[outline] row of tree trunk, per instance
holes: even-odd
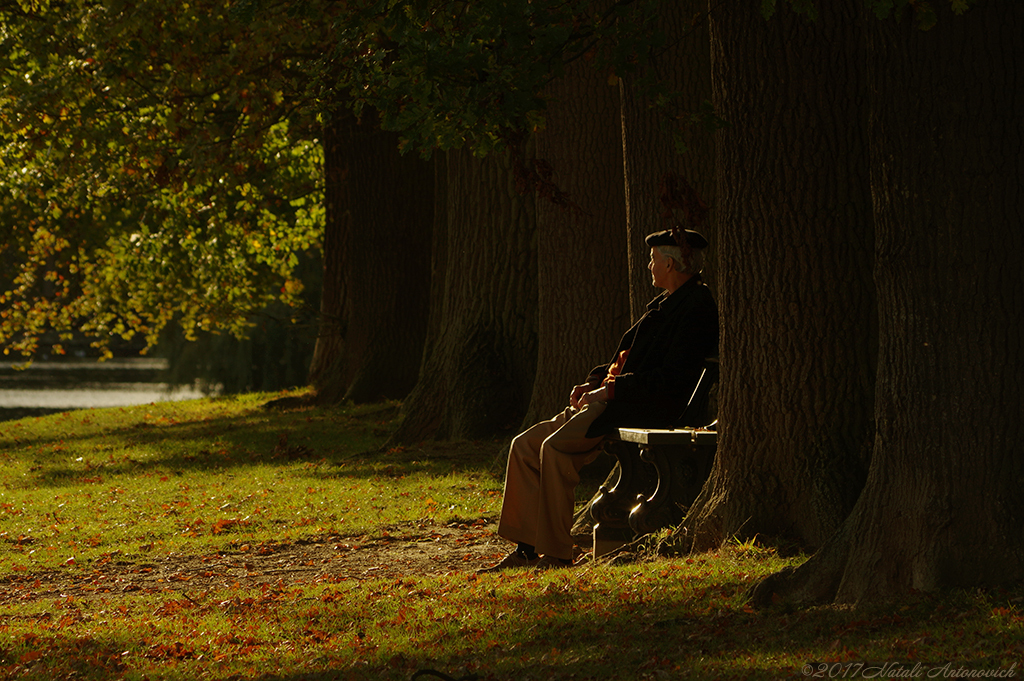
[[[404,398],[405,417],[395,441],[506,435],[562,407],[571,387],[614,349],[616,339],[654,293],[646,276],[643,235],[662,228],[659,183],[670,170],[688,179],[713,209],[704,228],[712,243],[708,274],[722,311],[720,445],[712,476],[687,516],[681,534],[694,550],[713,547],[732,537],[768,536],[818,553],[798,570],[766,579],[757,593],[764,600],[853,601],[945,585],[1001,583],[1024,577],[1021,425],[1022,214],[1021,149],[1024,96],[1014,81],[1024,61],[1024,6],[1015,0],[992,0],[960,16],[942,8],[936,28],[922,32],[908,18],[879,20],[858,0],[819,4],[814,22],[784,6],[767,22],[753,3],[664,3],[661,23],[670,34],[669,47],[648,66],[699,105],[709,99],[728,125],[713,135],[691,135],[687,155],[677,156],[662,121],[627,77],[617,83],[578,60],[552,88],[546,128],[534,136],[529,155],[547,163],[578,209],[566,210],[517,189],[516,167],[509,158],[476,159],[459,151],[430,160],[399,157],[392,136],[348,120],[336,121],[327,137],[328,209],[322,332],[312,373],[323,400]]]

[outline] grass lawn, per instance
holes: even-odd
[[[649,558],[626,564],[590,563],[572,570],[477,576],[475,570],[509,549],[493,532],[501,497],[499,442],[433,443],[379,452],[398,416],[397,404],[271,411],[261,406],[279,394],[244,396],[78,412],[0,423],[0,679],[437,679],[428,669],[458,679],[954,678],[982,672],[1008,677],[1024,674],[1024,586],[1011,590],[961,590],[911,596],[897,602],[861,607],[751,610],[743,595],[756,578],[800,561],[754,543],[729,543],[718,551],[681,558]]]

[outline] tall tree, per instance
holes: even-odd
[[[729,127],[718,133],[716,206],[719,241],[719,301],[721,324],[720,442],[711,477],[685,519],[683,536],[697,549],[716,546],[734,534],[782,537],[808,547],[820,546],[841,524],[863,486],[871,437],[875,311],[871,274],[872,220],[868,178],[866,84],[863,74],[864,44],[859,0],[823,4],[814,23],[783,6],[769,23],[753,3],[720,3],[711,10],[712,64],[714,105]]]
[[[434,193],[432,164],[415,155],[400,155],[397,134],[382,131],[371,111],[365,112],[363,121],[356,121],[349,112],[339,111],[324,129],[326,227],[324,245],[324,284],[321,298],[320,329],[309,377],[321,402],[334,403],[346,398],[357,402],[403,398],[416,382],[425,338],[429,297]]]
[[[601,72],[582,59],[574,61],[548,89],[549,101],[544,129],[536,134],[536,153],[545,170],[554,173],[539,188],[536,202],[537,220],[538,323],[536,378],[525,426],[550,417],[566,406],[569,392],[595,365],[607,362],[621,334],[629,325],[626,271],[626,233],[618,91]]]
[[[1024,134],[1024,96],[1015,81],[1024,66],[1024,4],[1005,0],[979,4],[959,18],[943,6],[931,31],[919,31],[906,19],[875,24],[869,31],[871,176],[876,218],[877,257],[875,266],[880,318],[880,346],[876,409],[877,434],[866,487],[842,530],[799,569],[771,577],[758,587],[759,599],[854,602],[936,587],[1017,583],[1024,578],[1024,505],[1018,483],[1024,476],[1021,415],[1024,368],[1017,358],[1024,343],[1020,312],[1024,303],[1024,281],[1019,264],[1024,248],[1021,138]]]
[[[444,205],[436,211],[432,252],[433,281],[427,340],[418,381],[403,404],[404,420],[391,440],[402,443],[415,442],[428,438],[475,438],[514,430],[520,423],[527,408],[536,365],[536,218],[532,196],[519,192],[511,157],[501,154],[478,160],[468,151],[447,152],[445,176],[438,184],[445,189]]]
[[[710,43],[707,16],[707,2],[664,2],[657,7],[656,21],[651,27],[658,37],[647,48],[639,52],[636,67],[620,77],[621,96],[622,142],[624,160],[632,317],[638,320],[652,294],[643,239],[648,233],[669,227],[668,221],[684,222],[685,216],[661,200],[666,176],[672,174],[687,182],[713,211],[700,228],[710,241],[704,277],[714,291],[716,287],[717,238],[714,224],[715,190],[715,161],[714,138],[708,126],[703,124],[702,113],[710,119],[711,80]]]

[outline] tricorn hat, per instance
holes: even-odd
[[[649,247],[664,246],[680,246],[673,235],[673,230],[664,230],[647,235],[645,241]],[[697,231],[680,229],[678,230],[685,235],[686,242],[689,246],[696,249],[703,249],[708,247],[709,243],[705,237]]]

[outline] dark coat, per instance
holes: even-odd
[[[625,333],[611,361],[624,350],[630,350],[621,372],[615,379],[614,394],[606,409],[589,427],[587,437],[596,437],[609,434],[621,427],[654,428],[668,428],[674,425],[682,413],[699,379],[705,358],[717,355],[719,334],[717,306],[709,290],[698,277],[694,277],[670,295],[665,291],[649,303],[645,315]],[[588,380],[599,381],[605,377],[611,364],[595,367]]]

